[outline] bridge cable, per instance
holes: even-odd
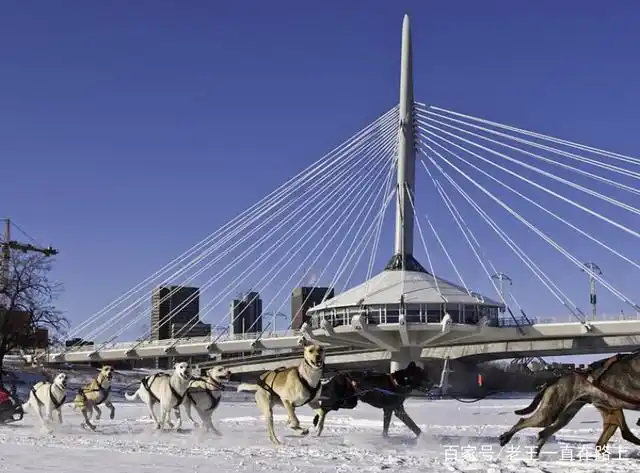
[[[338,249],[341,248],[350,230],[359,218],[361,214],[365,207],[369,207],[369,212],[367,212],[367,216],[375,208],[374,201],[382,195],[384,198],[384,192],[386,188],[386,184],[389,180],[392,175],[393,171],[393,166],[386,165],[387,171],[383,184],[379,186],[379,190],[377,194],[370,193],[373,198],[371,205],[368,200],[366,204],[362,208],[360,214],[354,219],[350,228],[345,234],[341,242],[335,250],[332,256],[318,278],[322,278],[329,265],[337,253]],[[387,163],[389,162],[394,163],[395,159],[392,151],[393,145],[385,150],[386,159]],[[292,327],[293,321],[293,317],[285,331],[286,335]],[[372,182],[365,194],[370,192],[373,188],[377,187]],[[311,296],[310,292],[302,303],[304,307]],[[278,310],[281,310],[282,308],[288,301],[285,299]],[[370,227],[375,223],[375,219],[370,226]],[[262,337],[263,333],[259,336]],[[336,275],[338,272],[336,270]],[[327,293],[325,293],[326,298]],[[381,170],[384,171],[384,168]]]
[[[338,223],[340,223],[339,229],[346,224],[352,212],[357,209],[361,201],[368,193],[370,189],[374,187],[376,180],[382,173],[387,166],[383,166],[378,173],[375,178],[371,181],[367,187],[352,186],[349,190],[342,198],[350,203],[350,207],[344,210],[339,218],[335,219],[332,225],[326,232],[323,238],[329,235],[333,234],[333,237],[328,241],[331,242],[338,233],[338,229],[332,233],[331,232],[334,226]],[[300,268],[312,254],[322,240],[311,250],[308,251],[307,256],[300,265]],[[288,281],[281,285],[279,290],[274,297],[274,300],[293,277],[294,271]],[[385,164],[390,159],[383,153],[382,158],[377,158],[379,163]],[[353,191],[360,189],[360,196],[354,199],[350,198]],[[298,252],[302,250],[303,245],[297,245],[297,251],[290,256],[289,260],[291,260]],[[364,177],[366,179],[376,169],[374,165]],[[252,325],[246,330],[250,333],[258,319],[256,319]],[[320,255],[326,250],[328,242],[321,251]],[[345,218],[344,216],[348,209],[349,211],[348,215]],[[318,260],[320,254],[312,264],[313,265]],[[267,309],[273,301],[273,300],[267,304]],[[321,225],[314,234],[322,228]],[[275,263],[276,267],[280,266],[279,263]],[[326,266],[322,273],[327,270],[326,269]],[[305,274],[302,279],[307,276]]]
[[[346,201],[350,201],[349,197],[350,197],[354,190],[355,190],[359,189],[362,193],[363,196],[366,195],[366,191],[362,190],[364,189],[355,185],[347,186],[349,185],[344,185],[341,187],[346,187],[349,189],[347,193],[342,194],[340,198],[343,199],[338,202]],[[384,154],[381,158],[377,156],[381,153],[377,152],[373,155],[376,156],[377,162],[380,163],[384,164],[388,159]],[[368,173],[366,174],[365,178],[367,177],[376,169],[374,164],[374,166],[370,167],[366,166],[362,167],[362,169],[369,169]],[[292,246],[299,248],[297,250],[289,259],[290,260],[300,251],[301,251],[304,246],[305,245],[298,245],[297,243]],[[356,176],[352,176],[351,181],[348,181],[347,184],[358,182],[361,178],[362,177]],[[336,219],[338,220],[334,220],[334,224],[332,226],[337,222],[342,221],[342,225],[346,222],[344,220]],[[314,235],[322,228],[320,225],[312,235]],[[324,221],[323,220],[322,218],[317,221],[316,225],[320,224]],[[279,262],[274,265],[278,267],[280,262]],[[307,259],[311,254],[310,252],[307,256]],[[352,206],[353,204],[353,200],[351,200]],[[384,166],[381,170],[382,171],[384,170]],[[282,290],[282,285],[280,290]],[[305,260],[303,261],[306,261],[306,257]],[[240,315],[239,313],[238,318]],[[326,216],[326,211],[325,214]]]
[[[474,297],[472,291],[468,287],[463,278],[446,247],[442,241],[439,235],[427,214],[425,212],[424,216],[432,231],[435,237],[452,267],[458,278],[461,281],[463,289],[466,291],[469,296]],[[415,215],[416,211],[414,206],[413,199],[409,199]],[[417,216],[415,220],[418,220]]]
[[[329,194],[321,201],[320,205],[324,205],[326,202],[330,202],[332,197],[340,190],[346,186],[344,183],[344,175],[349,176],[351,175],[354,169],[362,169],[363,167],[361,161],[364,159],[370,159],[366,154],[364,158],[359,158],[354,165],[349,167],[334,179],[339,182],[342,181],[342,185],[338,188],[332,188],[332,186],[325,186],[320,194],[322,194],[325,190],[329,190]],[[232,264],[227,266],[226,271],[217,273],[215,278],[210,279],[201,289],[205,289],[222,276],[230,269],[236,266],[238,262],[237,260]],[[296,216],[303,209],[299,209],[292,213],[285,219],[279,222],[279,225],[276,226],[276,230],[282,227]],[[244,251],[241,260],[247,257],[252,249],[258,245],[255,242],[249,249]],[[313,213],[307,213],[303,221],[308,220],[316,214],[320,207],[318,207]],[[272,230],[261,238],[258,243],[262,243],[262,241],[266,241],[268,237],[272,235],[274,230]],[[280,240],[277,245],[272,245],[269,250],[282,246],[287,241],[286,240]],[[266,259],[266,253],[262,254],[261,259]],[[258,266],[253,265],[253,272]],[[220,297],[224,297],[226,293],[220,295]],[[237,277],[231,284],[237,281]],[[212,300],[209,304],[210,306],[213,302]],[[352,175],[352,180],[355,179]],[[225,290],[229,288],[228,285]]]
[[[628,263],[640,269],[640,263],[632,260],[583,230],[540,204],[534,200],[528,197],[502,181],[455,153],[450,153],[455,157],[487,177],[501,186],[512,192],[520,197],[563,223],[604,248],[608,251],[619,257]],[[474,154],[464,148],[462,149],[471,154]]]
[[[217,230],[144,280],[74,328],[69,335],[74,335],[114,307],[118,305],[122,300],[134,293],[141,291],[145,283],[151,282],[163,274],[203,246],[212,240],[216,238],[216,236],[252,213],[265,206],[271,201],[276,198],[290,188],[296,188],[296,183],[303,179],[307,179],[313,177],[314,173],[321,171],[323,166],[329,162],[331,157],[341,149],[348,145],[350,146],[364,134],[368,133],[378,122],[387,120],[397,114],[397,106],[395,106],[380,117],[335,148],[323,157],[290,179],[278,188],[228,222]]]
[[[363,241],[362,250],[359,252],[354,264],[351,266],[351,270],[346,279],[342,288],[342,292],[345,292],[350,286],[351,280],[357,267],[365,253],[368,247],[369,242],[372,242],[371,252],[376,252],[378,247],[380,233],[379,230],[383,221],[392,199],[394,199],[397,192],[396,187],[390,185],[392,181],[390,179],[387,188],[387,196],[383,202],[381,211],[378,215],[379,219],[376,223],[376,229],[367,237],[366,241]],[[349,263],[353,257],[353,254],[349,259]]]
[[[640,166],[640,159],[617,153],[612,152],[597,148],[561,139],[515,127],[484,119],[460,113],[434,106],[429,106],[430,109],[447,113],[464,118],[498,127],[504,129],[517,132],[525,135],[547,140],[548,141],[564,145],[603,156],[608,157],[612,159],[621,161]],[[422,107],[428,107],[423,103],[417,103]]]
[[[553,247],[599,282],[611,292],[619,298],[633,307],[635,311],[640,311],[640,307],[610,285],[606,280],[589,268],[585,267],[581,262],[553,240],[506,204],[501,200],[496,197],[489,191],[466,174],[448,160],[440,155],[439,156],[459,173],[488,196],[534,232]],[[427,132],[434,135],[447,143],[449,141],[431,132]],[[450,151],[447,152],[454,154]]]
[[[360,231],[364,228],[364,224],[369,214],[374,208],[373,206],[368,210],[366,218],[362,220],[360,227],[345,254],[339,266],[339,268],[329,286],[331,288],[337,285],[338,282],[353,257],[354,253],[351,251],[354,243],[362,241],[362,237],[360,237]],[[384,206],[389,194],[389,189],[397,161],[397,156],[394,152],[394,157],[389,166],[389,172],[385,182],[381,190],[384,191],[381,200],[381,204]],[[383,209],[376,215],[376,219],[371,225],[376,225],[375,234],[377,234],[378,227],[381,226],[378,223],[384,215]],[[329,292],[326,292],[321,302],[322,304],[327,300]],[[364,233],[368,235],[372,229],[370,226]],[[374,236],[373,233],[370,237]]]
[[[435,123],[468,133],[468,130],[461,129],[450,124],[432,118],[433,116],[451,121],[523,144],[540,149],[587,164],[635,179],[640,179],[640,172],[633,171],[617,166],[605,163],[579,155],[561,150],[517,137],[481,126],[459,120],[443,115],[426,110],[419,110],[417,113],[418,117],[431,123]],[[490,139],[484,136],[477,135],[483,139],[522,153],[533,157],[537,159],[572,171],[581,174],[635,194],[640,193],[638,189],[633,187],[624,185],[617,182],[561,162],[512,146],[502,142]]]
[[[254,226],[254,231],[245,236],[244,238],[239,241],[236,241],[236,243],[227,249],[223,254],[223,255],[228,253],[251,235],[261,228],[263,225],[258,226]],[[347,171],[343,171],[342,173],[337,176],[333,176],[333,180],[337,180],[341,179],[343,174],[350,171],[359,164],[362,159],[361,159],[354,165],[350,165],[350,167],[347,167]],[[203,268],[198,272],[198,274],[202,272],[207,269],[220,259],[219,257],[211,261]],[[321,178],[315,181],[316,186],[310,186],[306,193],[316,187],[320,184],[323,184],[326,179]],[[179,307],[174,310],[174,313],[182,307],[183,307],[188,303],[192,301],[186,300]],[[289,206],[281,207],[278,213],[282,213]],[[330,188],[330,186],[324,186],[326,187],[321,187],[322,191]],[[195,295],[189,299],[195,299],[196,295]],[[291,218],[296,215],[289,215],[290,219]],[[281,226],[287,222],[281,222]],[[340,167],[345,167],[341,165]],[[131,323],[128,325],[131,326]],[[307,202],[308,204],[308,199]],[[272,218],[273,220],[273,215]]]
[[[379,190],[377,195],[370,191],[376,187],[376,180],[372,180],[363,193],[365,195],[370,194],[370,198],[367,201],[361,208],[361,213],[367,206],[370,210],[375,208],[373,204],[368,202],[372,196],[374,202],[385,189],[385,185],[377,186]],[[346,239],[346,238],[350,231],[347,231],[338,247],[334,249],[332,256],[329,261],[325,266],[319,277],[321,279],[331,262]],[[384,181],[388,181],[389,177],[392,173],[392,168],[386,166],[380,171],[386,171],[386,175]],[[393,155],[390,155],[388,148],[385,151],[386,162],[393,161]],[[325,246],[321,252],[325,251],[328,245],[335,237],[342,226],[342,224],[334,233],[334,235]],[[287,334],[291,328],[294,321],[292,317],[289,324],[284,333]],[[285,299],[277,310],[279,312],[288,301],[289,300]],[[337,219],[343,221],[343,224],[349,220],[349,216]],[[309,293],[301,305],[304,306],[311,295]],[[355,202],[352,211],[359,206],[359,202]],[[319,259],[320,255],[318,255],[312,264],[313,265]],[[285,287],[290,282],[291,278],[282,286]],[[352,226],[358,220],[358,216],[353,221]],[[260,339],[264,334],[264,329],[258,338]],[[380,177],[380,174],[377,174],[376,179]]]
[[[629,205],[577,184],[528,164],[514,159],[504,154],[478,144],[430,124],[424,123],[420,123],[425,126],[482,149],[507,160],[513,162],[537,173],[563,183],[571,187],[582,191],[597,198],[635,214],[640,216],[640,209]],[[565,197],[531,180],[505,168],[494,162],[472,152],[467,150],[467,152],[492,165],[500,168],[504,171],[532,185],[537,188],[562,200],[602,220],[640,239],[640,233],[634,231],[625,226],[605,217],[600,214]],[[417,127],[422,131],[432,134],[442,140],[460,149],[464,148],[442,137],[442,136],[425,129],[421,126]]]
[[[370,282],[372,275],[375,258],[377,254],[384,221],[384,216],[386,212],[379,214],[380,218],[375,231],[375,237],[370,255],[369,256],[369,262],[365,280],[365,284],[364,293],[362,299],[359,303],[361,310],[364,306],[364,304],[369,292]],[[395,146],[393,151],[395,158],[393,162],[395,166],[397,166],[398,158],[398,139],[396,139]],[[397,134],[402,133],[402,126],[399,121],[397,132]],[[391,180],[392,176],[391,175],[386,185],[391,186]],[[395,195],[396,199],[400,198],[397,189]]]
[[[582,323],[586,323],[579,315],[585,316],[580,310],[550,279],[518,246],[467,194],[451,177],[448,173],[441,168],[429,154],[425,154],[431,162],[449,182],[453,188],[457,190],[470,205],[501,238],[507,245],[525,264],[532,272],[545,286],[569,311],[572,315]],[[430,151],[435,155],[441,157],[441,155],[432,148],[425,144]],[[422,162],[423,166],[427,166]],[[558,293],[562,294],[562,298]],[[546,278],[549,282],[547,284]]]
[[[192,253],[201,247],[228,227],[232,226],[234,223],[262,206],[264,206],[280,195],[288,188],[296,189],[296,185],[301,179],[308,179],[323,168],[336,153],[347,145],[352,146],[355,141],[359,139],[382,121],[387,121],[397,114],[397,106],[395,106],[380,117],[360,131],[339,145],[319,160],[286,182],[277,189],[230,221],[215,232],[159,270],[101,310],[75,328],[76,332],[88,325],[108,311],[132,293],[140,291],[142,286],[151,280],[157,279],[157,275],[161,275]]]
[[[504,305],[508,307],[508,304],[502,295],[478,252],[470,240],[463,226],[463,222],[466,227],[470,235],[475,239],[473,234],[446,192],[437,179],[433,175],[424,162],[421,160],[424,168],[445,205],[449,211],[472,251],[486,274],[488,279],[493,286],[496,292]],[[495,268],[490,260],[487,261],[494,268],[494,273],[498,272]],[[477,246],[481,249],[479,242],[476,241]],[[517,321],[514,316],[514,320],[518,326]]]

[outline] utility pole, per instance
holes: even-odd
[[[589,275],[590,297],[590,302],[592,309],[592,320],[596,320],[597,315],[596,306],[597,301],[596,294],[596,281],[594,277],[592,273],[593,273],[599,275],[603,275],[601,270],[596,263],[592,262],[585,262],[584,266],[592,272]],[[581,271],[586,272],[584,269]]]
[[[0,264],[0,287],[5,288],[9,285],[11,269],[10,265],[11,261],[11,250],[17,250],[26,253],[31,252],[40,253],[47,257],[53,256],[58,254],[58,250],[51,246],[47,247],[40,247],[27,243],[16,241],[11,239],[11,220],[5,217],[4,221],[5,225],[4,238],[0,245],[2,252],[2,260]]]

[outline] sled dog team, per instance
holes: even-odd
[[[404,410],[404,399],[411,389],[427,390],[428,382],[425,371],[414,363],[402,370],[389,374],[365,372],[346,372],[335,375],[326,382],[322,382],[325,365],[325,349],[318,345],[308,345],[304,347],[302,359],[297,366],[266,371],[259,376],[255,384],[241,383],[236,391],[254,392],[257,406],[265,418],[269,439],[276,444],[280,443],[275,434],[273,422],[273,406],[282,405],[288,413],[288,426],[303,435],[309,434],[309,429],[302,427],[296,413],[298,407],[308,405],[316,411],[313,423],[320,436],[328,412],[340,409],[354,409],[359,400],[383,410],[383,435],[387,436],[391,418],[394,414],[418,436],[422,432]],[[198,427],[191,414],[192,407],[198,413],[204,429],[220,436],[212,421],[212,415],[219,404],[224,385],[231,377],[231,371],[222,366],[213,367],[200,377],[194,377],[188,362],[175,363],[172,374],[156,373],[142,378],[138,388],[133,394],[123,394],[128,401],[139,399],[145,403],[157,429],[169,428],[180,429],[182,425],[180,406],[184,408],[189,419]],[[108,407],[110,420],[115,418],[115,408],[111,400],[111,385],[114,369],[106,364],[91,382],[79,389],[73,400],[73,409],[79,409],[84,418],[83,427],[95,431],[96,426],[92,421],[94,411],[96,421],[102,417],[101,405]],[[39,382],[32,387],[28,399],[22,406],[25,410],[29,408],[35,412],[44,428],[48,429],[46,420],[53,422],[55,413],[58,423],[62,423],[62,407],[66,400],[68,376],[61,372],[50,382]],[[159,404],[159,417],[154,411]],[[172,414],[177,422],[171,423]]]
[[[318,345],[307,345],[297,366],[266,371],[258,376],[255,384],[241,383],[236,391],[255,392],[255,402],[265,419],[269,440],[275,444],[281,444],[274,431],[273,406],[280,405],[286,409],[289,428],[305,436],[310,430],[302,427],[296,413],[297,408],[308,405],[317,412],[312,422],[321,436],[327,413],[341,409],[354,409],[359,400],[383,411],[383,436],[387,436],[393,414],[418,437],[422,431],[404,410],[404,401],[412,390],[425,391],[431,387],[426,372],[413,362],[403,369],[392,373],[359,372],[353,371],[339,373],[324,382],[325,349]],[[586,369],[557,376],[555,380],[546,383],[528,406],[514,412],[519,415],[534,414],[528,418],[522,418],[509,430],[498,437],[501,446],[506,445],[517,432],[526,428],[543,427],[538,436],[536,455],[552,435],[570,422],[584,405],[591,403],[601,414],[603,421],[602,433],[595,446],[603,449],[619,427],[624,440],[640,445],[640,440],[629,430],[622,409],[640,410],[640,350],[596,361]],[[206,430],[220,435],[213,425],[211,418],[220,401],[224,383],[230,381],[231,371],[221,366],[212,367],[201,377],[194,377],[188,362],[175,363],[172,374],[158,373],[144,377],[134,395],[124,394],[128,401],[138,398],[145,403],[158,430],[168,426],[179,430],[182,424],[180,406],[184,407],[188,417],[197,426],[191,415],[191,407],[195,408]],[[111,401],[111,382],[114,370],[111,366],[103,366],[97,377],[78,391],[73,401],[73,409],[80,409],[84,419],[83,427],[96,430],[91,421],[94,412],[98,421],[103,413],[99,406],[103,405],[110,410],[110,419],[115,418],[115,409]],[[46,429],[45,416],[52,422],[54,413],[62,423],[61,408],[66,399],[67,375],[60,372],[52,382],[40,382],[33,386],[23,409],[32,408]],[[153,412],[156,404],[160,405],[160,418]],[[177,419],[177,425],[171,423],[171,413]]]
[[[218,433],[212,424],[211,417],[219,402],[224,382],[230,380],[230,371],[220,366],[209,369],[203,377],[193,377],[188,362],[175,363],[173,374],[157,373],[144,377],[140,382],[140,386],[133,395],[125,394],[126,399],[130,401],[140,398],[147,406],[151,416],[158,428],[167,425],[172,426],[168,415],[173,412],[178,421],[177,430],[181,427],[180,405],[184,406],[187,416],[197,426],[191,414],[191,408],[194,407],[200,418],[205,429]],[[103,405],[110,410],[109,419],[115,419],[115,408],[111,400],[111,382],[114,371],[113,367],[105,365],[91,382],[79,389],[73,400],[72,409],[79,409],[85,419],[81,426],[93,430],[97,428],[91,421],[95,411],[95,420],[100,420],[103,412],[99,406]],[[62,407],[66,400],[67,382],[67,374],[59,373],[52,382],[43,381],[35,384],[30,391],[28,399],[22,406],[24,410],[31,408],[36,414],[42,424],[43,428],[48,429],[45,419],[52,421],[55,412],[59,423],[62,423]],[[156,404],[160,404],[161,416],[160,421],[156,416],[153,408]]]

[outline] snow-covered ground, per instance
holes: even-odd
[[[589,405],[552,441],[546,445],[539,460],[531,460],[530,447],[535,440],[536,429],[517,434],[510,445],[501,450],[496,439],[518,419],[513,410],[528,404],[530,399],[514,400],[488,400],[467,404],[449,400],[427,401],[409,400],[406,404],[407,410],[425,432],[417,442],[403,425],[394,419],[388,440],[381,437],[382,412],[363,404],[354,410],[328,414],[323,437],[316,437],[313,428],[306,438],[285,427],[285,410],[276,407],[276,432],[284,445],[277,447],[269,444],[264,423],[254,404],[246,402],[224,402],[216,413],[215,422],[223,434],[222,438],[204,434],[185,421],[186,433],[159,432],[154,429],[142,403],[117,402],[116,420],[102,419],[96,432],[85,431],[80,425],[81,416],[68,404],[63,407],[64,423],[51,434],[43,433],[34,415],[28,412],[22,422],[0,427],[0,471],[15,473],[47,470],[68,473],[103,471],[113,473],[223,472],[365,472],[386,470],[407,472],[465,472],[469,471],[501,473],[580,472],[636,472],[640,466],[640,450],[616,436],[610,445],[610,458],[596,458],[593,445],[599,434],[600,416]],[[313,410],[303,407],[297,410],[302,424],[311,425]],[[628,422],[635,427],[636,414],[627,411]]]

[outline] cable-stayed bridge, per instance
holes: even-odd
[[[308,341],[367,350],[373,347],[388,353],[394,369],[422,356],[456,357],[455,351],[502,357],[626,350],[637,345],[640,335],[640,308],[628,294],[640,264],[619,248],[637,248],[637,197],[640,159],[438,107],[414,100],[411,38],[408,17],[403,23],[399,103],[261,200],[77,326],[68,334],[79,341],[44,354],[49,362],[78,362],[293,349]],[[150,295],[154,287],[165,285],[198,285],[200,299],[207,301],[190,320],[171,327],[171,339],[150,340],[194,299],[190,297],[170,309],[170,316],[154,323],[142,338],[130,343],[134,330],[151,317]],[[568,316],[563,322],[538,323],[523,310],[509,285],[511,278],[500,270],[520,263],[532,276],[528,284],[539,284]],[[292,289],[312,279],[334,290],[308,311],[309,320],[298,330],[275,330],[276,321],[286,306]],[[239,334],[229,334],[229,328],[241,314],[230,316],[227,306],[237,293],[249,289],[263,297],[263,313]],[[599,320],[596,305],[596,283],[628,310],[621,320]],[[561,282],[587,276],[591,287],[591,316],[586,315]],[[616,260],[616,270],[605,275],[595,263],[584,260],[597,250],[600,259]],[[191,329],[206,320],[218,320],[211,335],[190,338]],[[389,229],[393,228],[394,253],[389,257],[381,248]],[[494,296],[471,289],[481,281]],[[464,256],[454,246],[456,239],[468,251]],[[173,290],[156,302],[168,303]],[[95,341],[91,346],[82,345],[82,339]],[[563,213],[555,207],[560,203],[566,206]]]

